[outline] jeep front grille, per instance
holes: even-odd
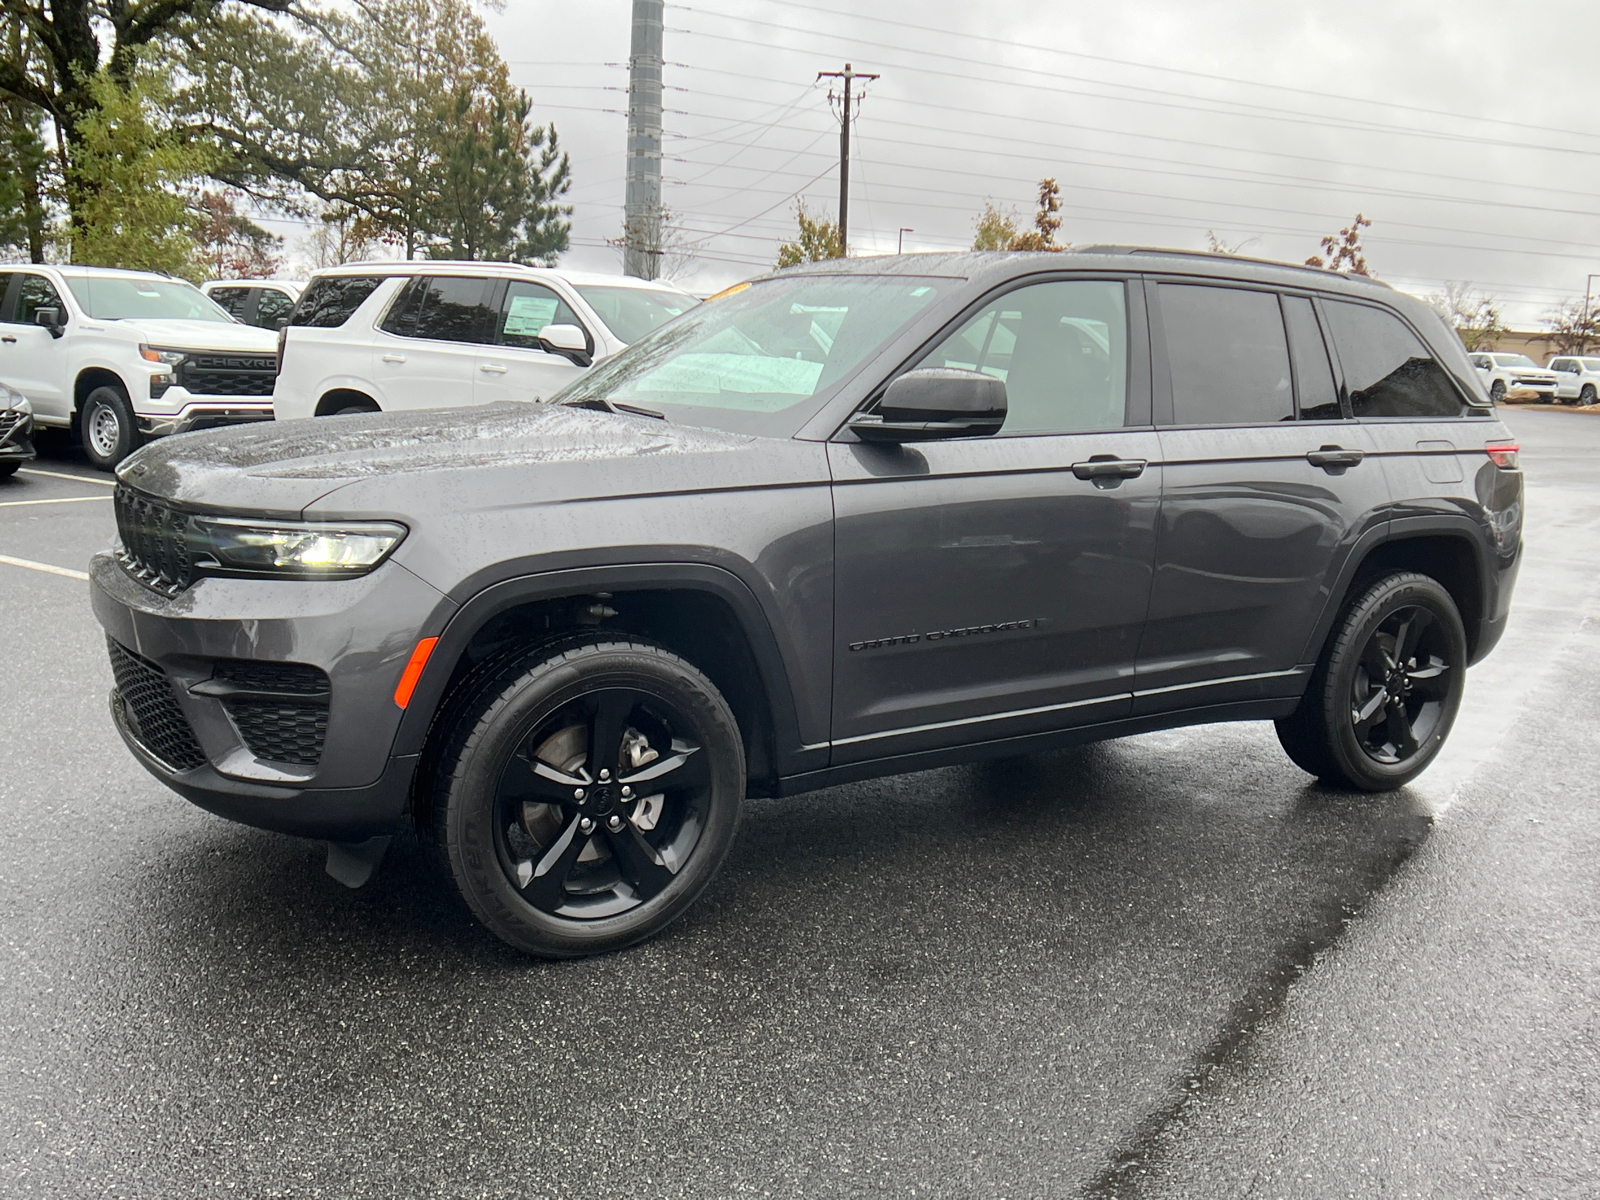
[[[115,514],[122,548],[118,557],[123,568],[146,586],[174,597],[192,583],[194,574],[189,538],[189,518],[163,502],[141,494],[120,483],[114,495]]]
[[[186,771],[202,765],[206,760],[178,703],[170,681],[159,667],[108,638],[107,642],[117,693],[129,731],[144,749],[174,771]]]

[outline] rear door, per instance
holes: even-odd
[[[476,355],[475,395],[478,403],[506,400],[539,401],[549,397],[583,372],[583,366],[571,356],[545,351],[540,347],[538,335],[549,324],[569,324],[585,330],[591,355],[594,348],[593,335],[569,306],[553,290],[541,284],[521,279],[497,283],[498,302],[493,305],[495,316],[492,338]]]
[[[1150,281],[1155,401],[1164,471],[1153,593],[1138,665],[1135,714],[1298,694],[1304,688],[1309,639],[1344,560],[1365,530],[1383,521],[1388,495],[1383,469],[1369,458],[1374,445],[1341,405],[1316,305],[1310,297],[1221,281]]]
[[[424,275],[409,281],[377,329],[372,376],[382,393],[381,408],[390,410],[457,406],[474,404],[474,367],[479,350],[488,338],[492,318],[487,303],[492,281],[474,276]]]
[[[1128,714],[1134,659],[1149,593],[1160,482],[1156,436],[1148,426],[1148,363],[1141,294],[1122,279],[1075,279],[1026,283],[980,303],[914,365],[963,367],[991,373],[1008,384],[1008,419],[999,436],[889,446],[842,439],[829,445],[835,499],[836,641],[832,762],[840,764],[1088,724]]]

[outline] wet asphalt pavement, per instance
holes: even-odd
[[[0,1194],[26,1196],[604,1197],[845,1195],[1047,1197],[1589,1196],[1600,1192],[1600,784],[1600,625],[1600,420],[1577,413],[1510,411],[1529,479],[1528,551],[1506,640],[1469,678],[1467,702],[1445,755],[1412,788],[1384,798],[1325,793],[1284,759],[1269,725],[1212,726],[752,803],[730,862],[689,915],[654,942],[609,958],[556,965],[525,960],[480,930],[414,845],[398,845],[368,888],[350,893],[324,874],[320,846],[234,826],[191,807],[148,777],[124,751],[105,712],[110,669],[80,581],[0,563],[0,815]],[[0,487],[0,554],[78,571],[112,528],[107,499],[29,504],[111,491],[61,446]]]

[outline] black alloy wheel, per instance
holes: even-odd
[[[1464,693],[1467,648],[1464,628],[1453,598],[1435,579],[1415,573],[1395,573],[1378,579],[1351,600],[1334,630],[1296,712],[1276,723],[1281,744],[1297,766],[1333,785],[1365,791],[1383,791],[1400,787],[1425,770],[1444,745]]]
[[[1585,384],[1581,389],[1578,400],[1579,406],[1590,406],[1596,403],[1597,396],[1596,387],[1592,384]]]
[[[737,724],[716,688],[693,666],[662,648],[630,640],[592,639],[537,651],[494,673],[460,711],[435,802],[436,839],[462,897],[492,931],[517,948],[545,957],[568,957],[619,948],[652,935],[682,912],[711,878],[732,843],[744,791],[743,751]]]
[[[1495,380],[1490,390],[1491,398],[1496,404],[1504,402],[1507,392],[1506,386],[1504,382],[1500,380]]]

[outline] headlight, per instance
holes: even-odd
[[[11,410],[31,414],[31,404],[23,394],[0,382],[0,410]]]
[[[140,349],[141,356],[146,360],[153,363],[163,363],[171,366],[175,366],[183,362],[189,352],[185,350],[151,346],[141,344]]]
[[[378,566],[401,541],[407,532],[404,526],[388,522],[350,523],[334,526],[258,523],[238,520],[197,517],[193,519],[198,566],[221,572],[273,577],[340,578],[363,575]]]

